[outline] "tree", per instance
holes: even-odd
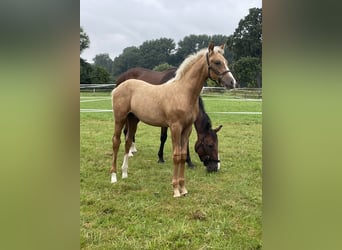
[[[192,35],[194,34],[187,36],[182,40],[178,42],[177,57],[177,65],[181,63],[187,56],[196,52],[203,48],[209,47],[208,46],[210,39],[208,35]]]
[[[80,27],[80,53],[82,53],[84,49],[89,48],[90,42],[88,35],[85,33],[82,27]]]
[[[165,38],[159,38],[161,39],[146,41],[141,45],[138,48],[133,46],[125,48],[122,54],[114,59],[113,68],[113,75],[117,76],[127,70],[134,67],[142,67],[151,69],[158,65],[166,62],[167,63],[171,64],[170,61],[171,56],[175,53],[175,44],[173,40]]]
[[[228,40],[228,36],[221,35],[217,35],[209,36],[204,34],[202,35],[192,35],[194,34],[187,36],[182,40],[178,42],[178,50],[177,48],[176,59],[170,64],[177,65],[181,64],[186,57],[191,54],[195,53],[204,48],[208,47],[209,42],[213,41],[215,45],[219,45],[226,44],[227,40]],[[229,52],[227,48],[225,48],[225,55],[230,61],[232,56],[230,52]]]
[[[97,66],[93,66],[93,71],[91,73],[91,83],[99,84],[104,83],[109,83],[110,81],[110,74],[104,68]]]
[[[261,78],[261,66],[259,58],[255,57],[251,57],[247,56],[249,57],[242,57],[237,61],[234,64],[234,76],[240,85],[240,87],[247,87],[252,88],[257,87],[261,88],[261,83],[257,81],[262,79]]]
[[[115,58],[113,64],[113,71],[112,71],[114,76],[117,76],[129,69],[134,67],[141,66],[141,57],[140,52],[138,48],[134,46],[132,46],[124,49],[122,54]]]
[[[88,84],[92,83],[91,74],[92,76],[93,69],[92,65],[86,62],[84,59],[80,58],[80,83],[83,84]]]
[[[108,53],[97,54],[93,59],[95,67],[96,66],[102,67],[102,68],[106,69],[106,71],[110,74],[112,74],[113,70],[113,60],[110,58]]]
[[[175,44],[173,40],[171,39],[165,38],[161,38],[155,40],[145,41],[139,48],[141,64],[142,67],[149,68],[151,69],[157,65],[158,65],[165,62],[169,62],[170,55],[174,52],[175,48]]]
[[[227,46],[233,54],[233,63],[232,67],[234,70],[234,75],[239,83],[241,87],[261,87],[261,79],[262,38],[262,8],[251,8],[247,16],[240,20],[239,24],[234,33],[228,38],[227,42]]]
[[[154,71],[164,71],[168,69],[173,68],[173,66],[167,63],[163,63],[159,65],[158,65],[153,68]]]
[[[227,42],[228,47],[234,54],[234,60],[238,60],[239,58],[248,56],[253,57],[259,58],[261,61],[262,51],[262,8],[251,8],[248,15],[243,19],[241,19],[234,33],[229,38]]]

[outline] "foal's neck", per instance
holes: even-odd
[[[182,89],[184,92],[192,102],[197,102],[201,91],[203,87],[204,83],[207,79],[208,75],[208,71],[207,64],[205,59],[205,55],[204,55],[192,65],[191,69],[186,72],[183,77],[180,84],[182,84]]]

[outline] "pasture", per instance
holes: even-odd
[[[209,95],[202,95],[206,111],[210,117],[214,128],[221,124],[224,126],[218,134],[221,168],[219,172],[208,174],[194,150],[194,144],[196,140],[196,132],[193,127],[190,139],[190,152],[192,160],[196,165],[195,169],[186,169],[185,175],[186,185],[189,193],[184,197],[173,199],[171,182],[173,169],[172,162],[170,133],[168,130],[168,139],[165,145],[164,156],[166,162],[163,164],[157,163],[157,153],[159,146],[160,128],[154,127],[139,123],[136,137],[137,153],[129,160],[128,179],[121,180],[121,168],[118,169],[118,183],[110,184],[111,153],[113,129],[113,115],[111,111],[110,93],[106,93],[81,93],[80,136],[80,236],[82,249],[261,249],[262,221],[262,123],[261,109],[262,102],[258,100],[233,99],[229,94]],[[123,161],[124,139],[122,135],[118,159],[119,167]]]

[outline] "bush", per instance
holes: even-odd
[[[234,76],[240,85],[240,87],[247,87],[249,88],[262,87],[258,86],[258,79],[259,77],[261,81],[261,64],[260,59],[255,57],[251,57],[247,56],[249,57],[242,57],[237,61],[233,64],[234,74]]]

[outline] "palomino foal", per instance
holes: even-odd
[[[139,120],[149,125],[163,127],[169,127],[171,132],[173,155],[173,165],[174,165],[172,182],[174,197],[179,197],[188,193],[185,186],[184,167],[187,154],[187,146],[192,126],[199,112],[198,99],[204,83],[208,77],[220,82],[225,86],[235,87],[236,82],[230,71],[226,60],[218,50],[224,48],[214,48],[214,44],[210,43],[209,47],[187,57],[177,70],[175,78],[171,80],[166,84],[160,85],[153,85],[141,80],[131,79],[124,82],[112,91],[112,103],[115,123],[114,134],[112,139],[113,145],[113,156],[111,172],[111,183],[117,182],[117,156],[119,147],[121,142],[120,137],[124,125],[128,124],[125,146],[125,153],[122,168],[122,178],[127,178],[128,160],[129,151]]]

